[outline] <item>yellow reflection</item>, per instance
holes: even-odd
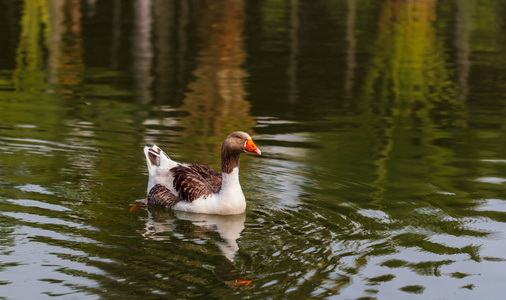
[[[44,64],[43,57],[43,51],[41,43],[42,29],[47,28],[44,34],[45,38],[51,30],[48,23],[49,17],[46,3],[43,1],[31,1],[27,0],[24,4],[21,22],[21,34],[19,43],[16,54],[16,68],[13,80],[16,90],[39,90],[43,88],[45,79],[45,73],[43,69]]]
[[[444,133],[437,130],[439,120],[433,116],[437,114],[454,113],[459,109],[460,103],[456,100],[457,88],[447,63],[443,43],[437,36],[435,25],[437,13],[435,0],[400,1],[396,0],[390,0],[382,2],[378,27],[378,38],[373,50],[375,54],[366,79],[365,111],[383,125],[383,135],[378,137],[377,146],[382,158],[376,161],[378,176],[377,187],[389,186],[414,193],[427,193],[435,190],[434,182],[447,189],[451,189],[450,185],[442,181],[455,170],[444,165],[453,157],[450,150],[432,145],[435,139],[444,137]],[[410,168],[406,167],[402,162],[403,157],[410,159]],[[419,178],[427,178],[427,185],[420,186]],[[420,157],[417,164],[412,160],[415,155]],[[439,106],[445,102],[445,110]]]
[[[21,35],[16,54],[16,67],[13,80],[15,88],[19,91],[38,91],[50,88],[48,84],[69,85],[76,85],[82,83],[84,70],[81,25],[80,0],[33,1],[26,0],[24,4],[21,22]],[[47,61],[43,54],[47,49]],[[71,92],[64,89],[58,89],[63,92]]]

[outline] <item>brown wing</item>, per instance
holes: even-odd
[[[222,177],[221,173],[208,168],[206,166],[195,164],[190,164],[185,166],[181,165],[170,170],[174,178],[173,185],[179,195],[180,199],[191,202],[203,196],[207,196],[213,193],[218,193],[221,188]]]
[[[213,193],[218,193],[221,188],[222,182],[222,175],[221,173],[207,167],[203,165],[197,164],[189,164],[188,167],[192,169],[194,171],[200,174],[206,181],[209,185],[209,186],[213,191]]]
[[[164,186],[157,184],[150,191],[148,195],[148,203],[151,204],[164,206],[170,208],[172,208],[176,203],[180,201],[180,199]]]

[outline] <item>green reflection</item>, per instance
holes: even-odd
[[[1,254],[13,262],[1,264],[3,288],[24,281],[13,275],[25,272],[37,282],[30,287],[49,295],[122,298],[195,297],[236,298],[331,298],[385,297],[389,292],[400,298],[418,293],[429,299],[447,295],[469,297],[471,290],[482,294],[487,284],[499,288],[501,253],[505,220],[504,195],[505,160],[504,69],[505,50],[503,5],[497,0],[489,3],[425,1],[175,1],[54,1],[21,1],[19,19],[12,13],[16,70],[1,70],[0,113],[0,168]],[[251,163],[240,176],[250,203],[240,236],[231,243],[211,227],[202,229],[199,222],[175,217],[169,212],[127,211],[132,203],[145,196],[145,167],[141,150],[144,144],[166,145],[179,161],[195,161],[218,166],[219,148],[224,134],[236,129],[259,133],[265,155]],[[255,288],[247,289],[236,282],[238,278],[254,279]],[[438,291],[431,283],[436,277],[447,289]],[[31,262],[30,273],[21,269],[25,261]],[[235,250],[227,257],[223,245]],[[253,116],[262,116],[259,127]]]
[[[21,23],[21,33],[16,54],[16,68],[13,78],[14,87],[19,91],[27,91],[36,92],[52,88],[49,84],[68,85],[76,85],[81,83],[84,71],[81,32],[81,24],[80,1],[24,1]],[[72,91],[64,89],[59,89],[60,92],[67,93]]]
[[[48,34],[51,30],[49,24],[49,19],[48,4],[44,1],[25,1],[21,21],[21,36],[17,50],[16,67],[13,81],[17,90],[25,90],[40,91],[45,85],[46,74],[44,68],[43,47],[48,45],[43,42],[47,42]],[[43,31],[44,26],[47,29]]]
[[[410,196],[444,192],[453,193],[457,192],[448,179],[457,174],[458,170],[447,165],[454,159],[454,153],[449,149],[435,145],[437,140],[451,137],[451,132],[444,130],[445,127],[459,126],[459,116],[457,112],[463,109],[455,97],[458,86],[452,81],[452,71],[441,40],[436,33],[436,1],[385,1],[381,6],[378,24],[378,37],[373,49],[373,58],[364,81],[361,107],[372,122],[374,140],[374,148],[379,159],[375,162],[377,175],[374,185],[383,191],[380,197],[401,199]],[[424,178],[424,183],[420,182],[419,178]]]

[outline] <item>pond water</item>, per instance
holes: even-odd
[[[271,0],[166,1],[162,0],[104,1],[85,0],[25,1],[0,1],[0,182],[0,299],[40,299],[58,297],[73,299],[119,299],[198,298],[307,299],[501,299],[506,291],[506,157],[506,6],[502,1],[368,0],[329,1]],[[146,196],[147,172],[142,147],[156,143],[176,161],[202,163],[219,170],[221,142],[233,130],[249,131],[263,156],[244,155],[241,161],[241,181],[249,206],[244,214],[233,216],[186,214],[151,207],[130,211]]]

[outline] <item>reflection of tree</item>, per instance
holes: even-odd
[[[48,31],[48,38],[49,42],[47,46],[48,56],[47,60],[48,72],[48,83],[53,84],[58,84],[59,80],[59,75],[58,73],[62,48],[61,46],[63,25],[62,27],[63,19],[63,0],[56,0],[49,8],[51,18],[50,16],[49,20],[50,24]]]
[[[297,0],[291,0],[290,5],[290,37],[290,52],[287,72],[288,76],[289,88],[289,102],[293,104],[297,102],[298,94],[297,87],[297,75],[299,50],[299,29],[300,25],[299,14],[299,5]]]
[[[254,123],[253,118],[249,115],[250,105],[245,99],[244,80],[247,74],[242,67],[246,56],[244,49],[243,29],[244,25],[244,5],[242,1],[220,0],[222,1],[207,1],[199,2],[200,16],[198,28],[201,45],[201,50],[198,55],[197,66],[194,72],[196,79],[188,86],[191,91],[186,95],[182,109],[188,111],[189,115],[182,120],[186,136],[200,136],[204,139],[218,137],[220,139],[213,139],[216,144],[221,144],[221,138],[228,133],[239,129],[251,132]]]
[[[439,234],[455,236],[479,236],[484,233],[469,228],[459,220],[451,220],[446,217],[461,215],[450,203],[469,205],[470,200],[455,183],[454,179],[460,170],[450,165],[456,159],[453,150],[439,144],[442,139],[451,138],[451,133],[443,129],[460,126],[458,111],[462,111],[462,103],[457,100],[457,85],[452,81],[453,77],[443,41],[436,31],[436,1],[430,0],[411,1],[389,0],[380,4],[377,39],[372,49],[372,58],[361,87],[356,87],[363,92],[355,104],[368,127],[366,135],[373,146],[370,153],[374,158],[376,177],[372,184],[377,190],[370,201],[364,201],[356,211],[360,216],[348,215],[352,219],[359,220],[361,229],[367,232],[376,233],[386,229],[392,235],[392,239],[369,248],[370,252],[360,257],[362,262],[357,268],[365,267],[370,257],[375,256],[376,251],[392,253],[396,251],[390,245],[419,248],[428,253],[443,255],[466,253],[472,259],[479,257],[478,248],[472,245],[460,246],[448,246],[432,240],[430,236]],[[439,266],[445,264],[444,259],[425,262],[428,269],[437,274]],[[403,260],[404,265],[414,264]],[[385,278],[372,278],[380,281]],[[384,218],[378,217],[385,213]],[[367,238],[360,242],[366,243]]]
[[[155,26],[154,27],[155,42],[154,42],[157,53],[155,57],[156,61],[154,67],[155,76],[156,81],[155,90],[158,101],[163,102],[160,98],[169,95],[171,89],[174,89],[174,81],[176,70],[172,59],[175,55],[175,48],[173,45],[175,40],[175,32],[177,11],[176,10],[174,1],[160,0],[154,0],[153,5]]]
[[[345,82],[344,89],[345,87],[345,97],[352,97],[352,92],[355,74],[356,60],[356,43],[355,32],[356,6],[355,0],[348,0],[348,9],[346,21],[346,38],[348,46],[346,51],[347,53],[347,64]]]
[[[455,23],[456,31],[454,44],[457,50],[457,81],[460,87],[458,98],[459,102],[465,102],[468,92],[468,83],[467,83],[470,70],[470,63],[469,58],[470,54],[469,41],[470,23],[469,10],[466,1],[458,1],[457,4],[458,7],[456,17],[456,25]]]
[[[17,49],[16,66],[16,70],[14,76],[14,83],[17,90],[42,90],[45,78],[43,52],[41,36],[47,37],[47,33],[50,32],[48,21],[49,17],[47,7],[44,1],[25,1],[22,15],[21,26],[21,35]],[[47,29],[43,33],[43,27]]]
[[[19,90],[42,90],[49,87],[47,83],[63,85],[75,85],[82,82],[84,70],[81,31],[81,23],[80,1],[76,0],[69,1],[56,1],[49,3],[45,1],[25,1],[21,25],[21,36],[17,51],[17,63],[14,78],[15,87]],[[44,54],[46,49],[48,54],[47,62]]]
[[[135,8],[134,23],[135,24],[132,37],[133,41],[132,52],[133,62],[133,66],[132,66],[134,78],[135,90],[139,95],[139,102],[148,103],[152,101],[151,85],[154,77],[151,75],[152,61],[154,55],[153,51],[153,47],[151,43],[152,33],[152,21],[153,17],[151,4],[151,0],[136,0],[134,3]]]
[[[365,100],[363,109],[374,119],[381,123],[383,130],[377,142],[381,156],[377,163],[379,177],[375,185],[382,187],[390,186],[391,192],[404,190],[410,193],[426,193],[434,190],[433,186],[420,186],[419,178],[427,178],[426,182],[442,184],[440,175],[453,171],[443,166],[450,153],[441,148],[433,146],[433,140],[439,137],[434,127],[445,120],[439,117],[452,112],[458,106],[454,99],[456,87],[450,80],[450,76],[442,49],[442,43],[437,37],[434,26],[436,11],[436,1],[401,1],[393,0],[382,3],[378,28],[379,32],[372,63],[365,81]],[[417,162],[411,161],[408,169],[404,164],[401,158],[411,158],[415,156],[421,156]],[[443,183],[445,190],[452,189],[449,185]]]
[[[376,40],[370,49],[371,59],[366,66],[359,66],[365,74],[351,72],[354,93],[350,108],[357,116],[335,116],[339,123],[344,119],[359,122],[357,128],[340,134],[339,146],[329,147],[336,137],[334,133],[322,133],[320,140],[329,148],[317,152],[322,156],[317,163],[325,166],[336,165],[352,169],[338,171],[357,182],[370,181],[375,190],[356,185],[340,188],[338,192],[321,201],[319,208],[334,202],[336,209],[348,223],[340,225],[347,230],[337,240],[342,240],[343,247],[353,252],[356,264],[350,271],[359,273],[364,268],[370,269],[370,258],[379,255],[396,253],[396,246],[417,248],[428,253],[442,255],[465,253],[472,259],[476,259],[478,248],[468,244],[462,247],[443,245],[431,239],[430,233],[457,237],[462,235],[479,236],[484,233],[468,227],[460,220],[451,219],[447,216],[463,216],[450,203],[469,205],[470,200],[454,180],[460,170],[450,165],[456,160],[454,150],[438,143],[452,137],[451,132],[444,129],[460,126],[458,111],[462,111],[462,104],[456,99],[457,85],[453,81],[452,66],[441,35],[437,32],[436,1],[387,0],[380,3]],[[336,190],[339,179],[319,179],[317,183],[325,189]],[[432,270],[443,264],[441,260],[423,262]],[[334,150],[349,151],[347,156],[335,158]],[[327,211],[322,213],[328,219],[339,219]],[[363,23],[359,20],[356,25],[357,31],[362,29]],[[355,161],[335,164],[338,159]],[[344,198],[345,205],[339,206],[340,197]],[[347,260],[338,257],[334,258],[342,263]],[[370,281],[381,281],[383,278],[374,278]],[[415,263],[403,261],[407,266]]]
[[[58,83],[61,85],[77,85],[83,82],[84,67],[83,60],[83,51],[81,27],[81,1],[78,0],[63,1],[63,28],[60,47],[61,55],[58,70]]]
[[[20,24],[21,32],[16,55],[16,67],[13,78],[14,85],[16,90],[15,96],[8,96],[25,101],[14,102],[9,105],[12,117],[13,123],[32,124],[43,129],[54,135],[41,138],[53,141],[63,141],[65,134],[69,131],[67,119],[63,118],[65,107],[61,94],[72,93],[77,85],[82,83],[84,71],[81,29],[81,2],[77,0],[33,1],[28,0],[23,3],[22,15]],[[57,155],[52,159],[42,159],[40,164],[49,165],[43,169],[52,170],[59,169],[66,162],[62,155]],[[86,159],[80,160],[83,156],[77,156],[70,160],[79,168],[88,168],[92,162]],[[82,130],[81,126],[76,126],[72,129],[76,135],[89,135],[90,131]],[[37,157],[34,155],[32,164],[36,164]],[[60,95],[54,94],[55,88]],[[68,144],[74,144],[71,140]]]

